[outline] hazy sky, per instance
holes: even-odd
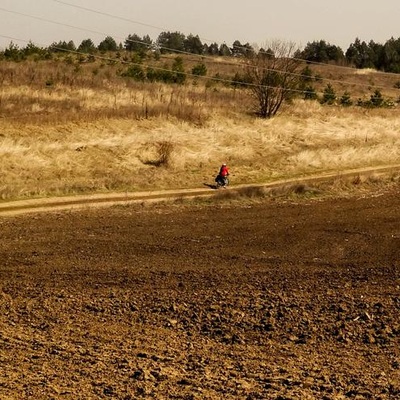
[[[199,36],[204,43],[212,42],[232,44],[236,39],[243,43],[263,45],[271,40],[278,39],[294,42],[302,48],[309,42],[316,40],[324,40],[333,45],[340,46],[345,52],[356,37],[368,42],[372,40],[379,43],[384,43],[392,37],[400,38],[400,0],[249,0],[245,1],[223,0],[73,0],[0,0],[0,48],[7,47],[11,41],[24,48],[29,40],[40,46],[48,46],[53,42],[74,40],[77,47],[83,39],[91,38],[96,45],[107,36],[112,36],[118,43],[123,42],[129,34],[148,35],[155,40],[162,31],[179,31],[187,35],[191,33]],[[91,10],[85,10],[77,7],[83,7]]]

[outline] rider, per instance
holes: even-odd
[[[227,179],[229,175],[229,170],[226,163],[223,163],[220,168],[218,176],[217,176],[216,180],[221,182],[224,185],[228,184],[227,183]]]
[[[229,170],[226,163],[223,163],[220,168],[219,174],[222,178],[226,178],[229,174]]]

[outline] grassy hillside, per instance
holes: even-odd
[[[185,85],[168,85],[160,83],[142,83],[120,76],[124,65],[101,61],[77,63],[61,59],[41,62],[0,63],[0,161],[2,173],[0,177],[0,199],[7,199],[94,192],[193,187],[211,183],[220,163],[225,160],[231,167],[233,183],[256,183],[326,171],[337,171],[349,168],[400,163],[400,121],[397,107],[373,109],[358,107],[322,106],[316,101],[305,101],[299,98],[284,107],[276,118],[269,120],[256,119],[251,113],[251,100],[246,90],[232,87],[216,80],[188,77]],[[384,96],[394,102],[398,99],[397,76],[326,66],[310,66],[317,79],[312,82],[319,92],[330,82],[339,96],[347,90],[353,98],[368,98],[373,90],[379,88]],[[207,67],[207,77],[233,76],[236,67],[218,59]]]

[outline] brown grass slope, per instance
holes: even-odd
[[[355,168],[391,165],[400,163],[399,140],[400,122],[397,108],[377,109],[330,107],[298,99],[285,106],[279,116],[271,120],[256,119],[250,112],[252,103],[248,93],[242,89],[234,89],[219,82],[188,79],[185,85],[180,86],[157,83],[138,83],[118,75],[118,65],[93,63],[70,65],[61,59],[45,62],[0,63],[1,85],[0,91],[0,198],[5,200],[78,194],[201,187],[205,183],[211,183],[220,163],[226,161],[231,166],[233,184],[270,182],[281,179]],[[385,97],[396,99],[395,76],[371,72],[362,74],[354,70],[318,66],[312,68],[326,79],[318,83],[321,88],[330,80],[339,94],[346,89],[354,96],[366,96],[376,87],[386,87]],[[209,76],[220,70],[227,74],[231,67],[219,61],[210,66]]]

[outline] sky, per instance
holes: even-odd
[[[400,0],[258,0],[237,1],[227,0],[37,0],[0,0],[0,48],[4,49],[12,42],[23,48],[30,41],[39,46],[45,47],[54,42],[73,40],[77,46],[85,39],[92,39],[96,45],[109,35],[119,43],[123,43],[129,34],[148,35],[155,41],[161,32],[167,31],[198,35],[203,43],[226,43],[229,47],[235,40],[262,47],[274,40],[293,42],[301,49],[309,42],[324,40],[328,43],[341,47],[344,52],[356,38],[368,42],[372,40],[383,44],[392,37],[400,38]]]

